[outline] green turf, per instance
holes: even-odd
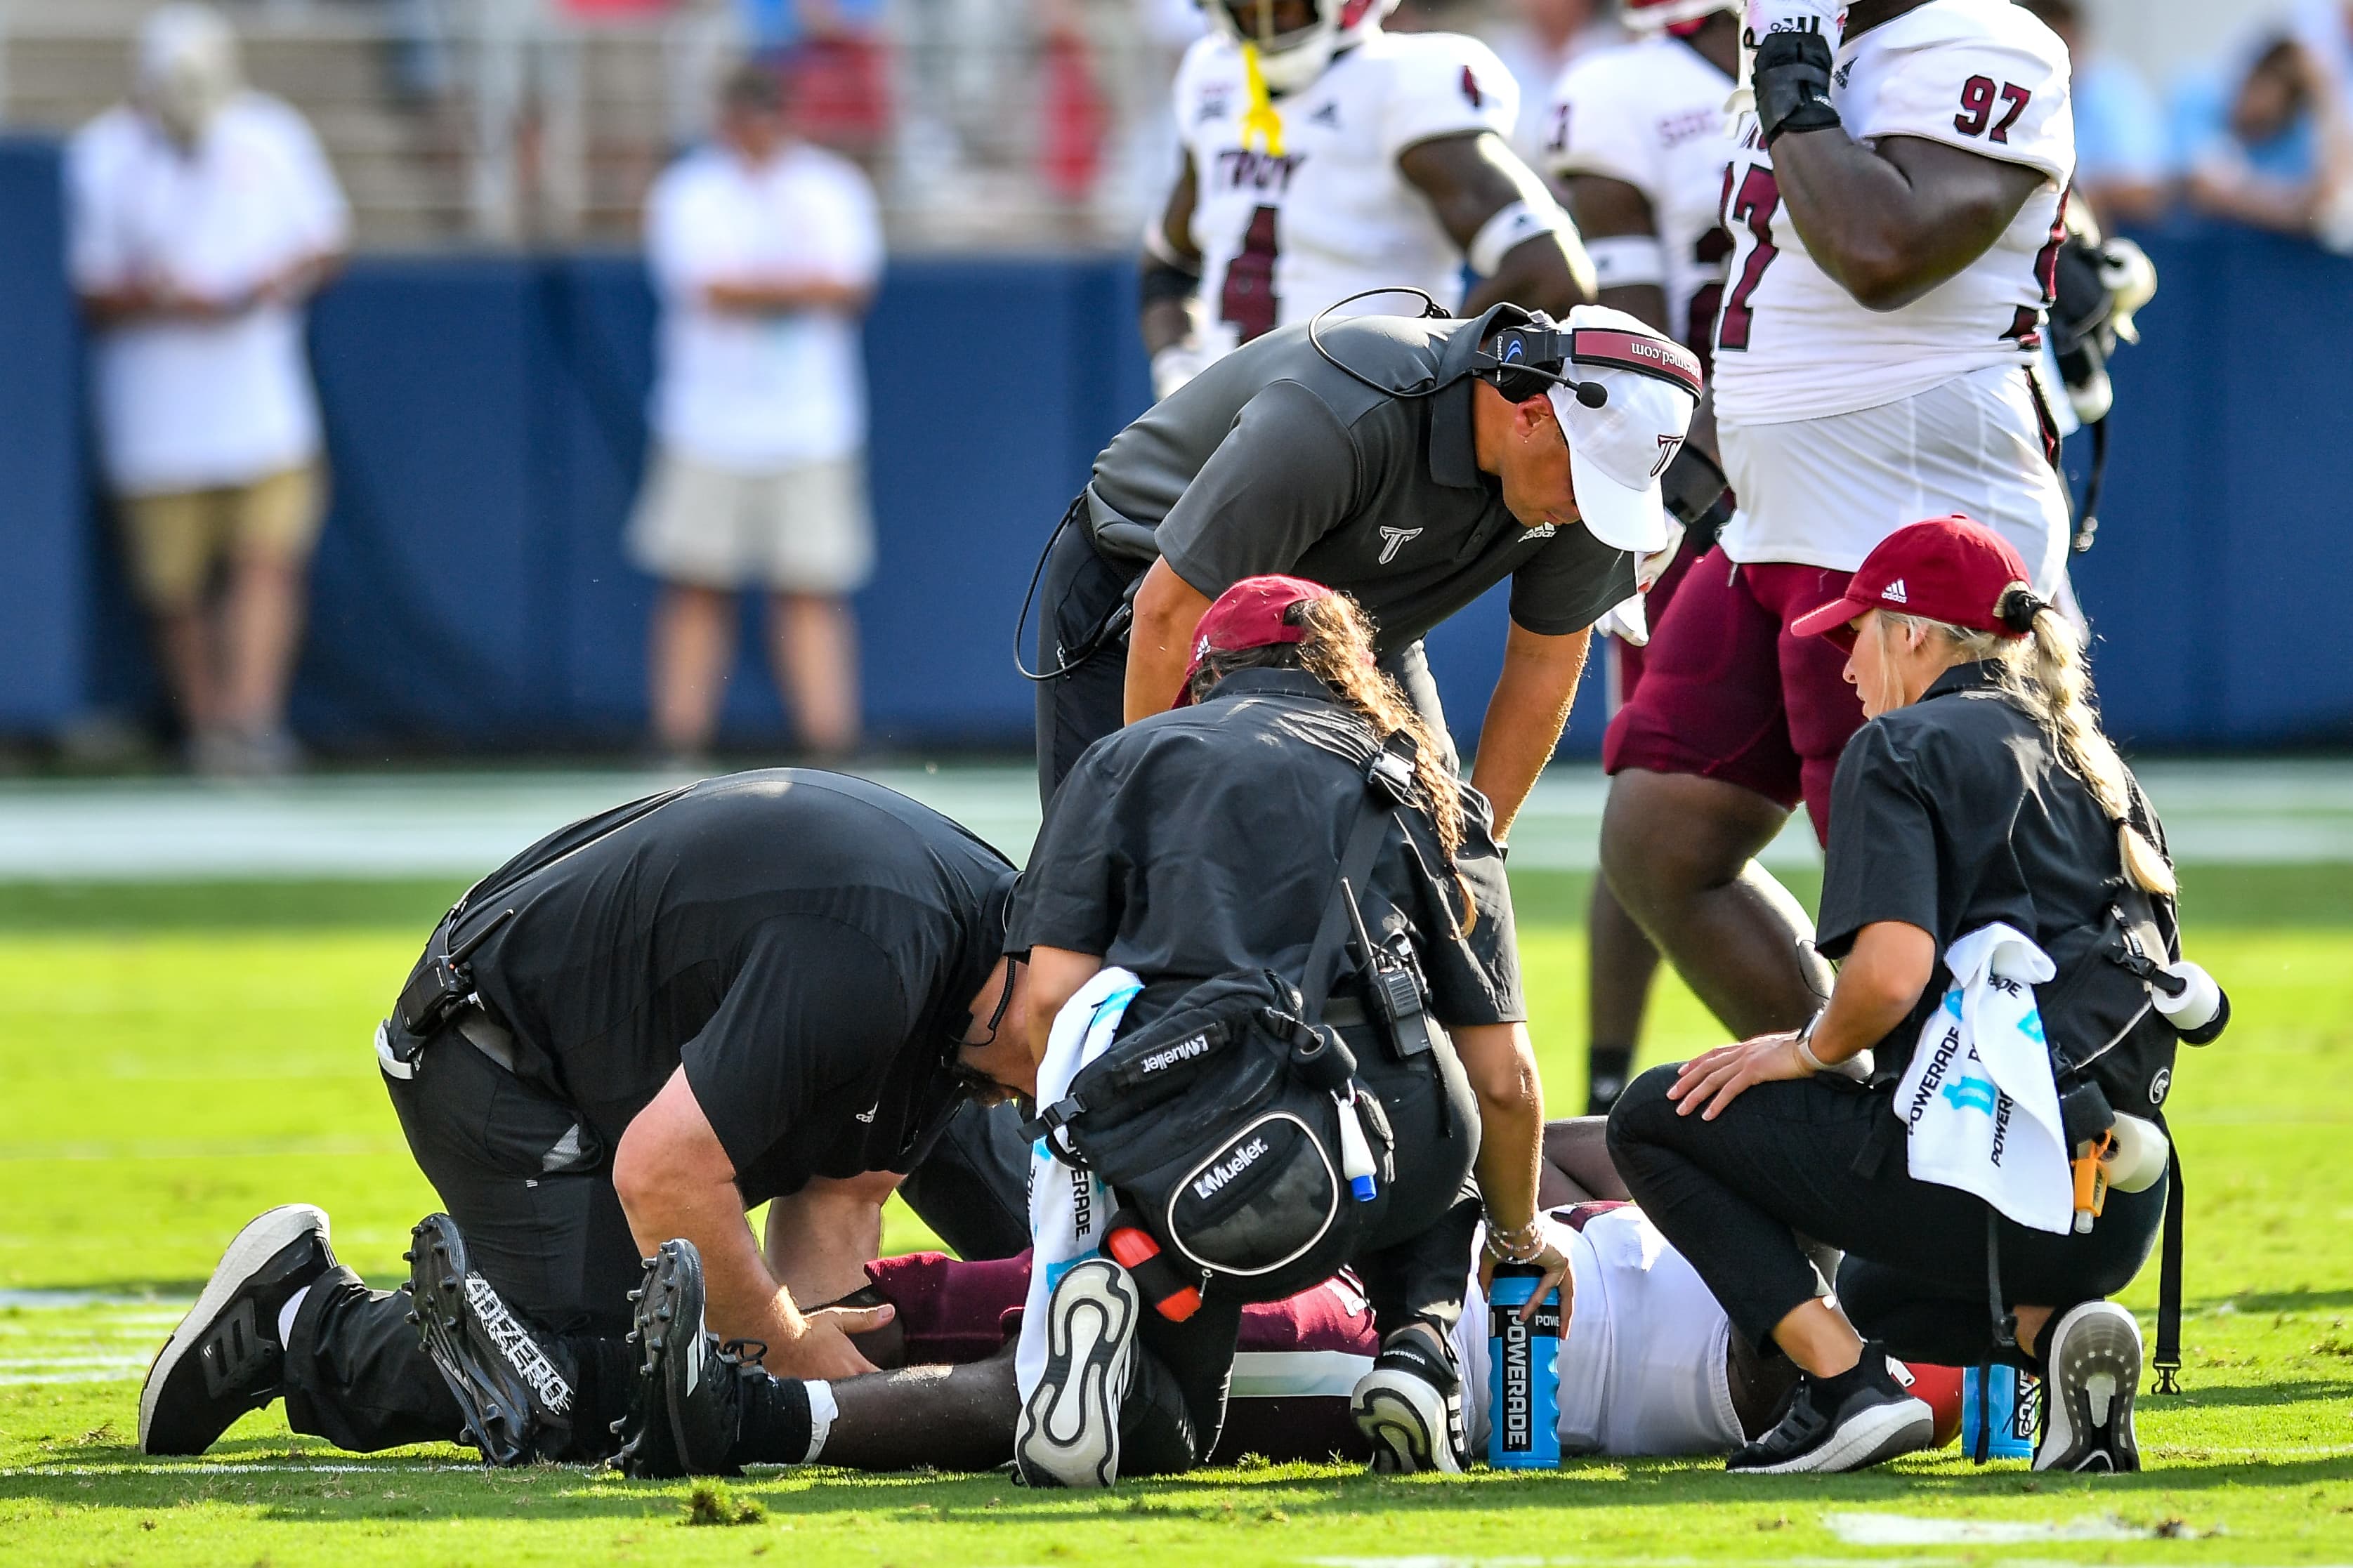
[[[375,1080],[369,1032],[452,887],[438,883],[247,885],[202,888],[0,888],[0,1290],[45,1292],[0,1303],[0,1563],[575,1563],[610,1559],[1008,1564],[1214,1553],[1220,1563],[1402,1558],[1823,1562],[2353,1562],[2353,1174],[2337,1156],[2353,1126],[2353,906],[2328,868],[2191,874],[2195,951],[2233,987],[2239,1022],[2226,1042],[2184,1060],[2171,1110],[2193,1186],[2187,1396],[2143,1403],[2147,1475],[2115,1481],[2036,1479],[2016,1465],[1975,1473],[1950,1456],[1906,1461],[1880,1475],[1828,1480],[1735,1481],[1704,1463],[1578,1464],[1556,1476],[1383,1482],[1330,1468],[1240,1468],[1092,1498],[1030,1495],[1003,1479],[769,1473],[731,1488],[731,1512],[755,1502],[765,1517],[737,1528],[683,1528],[690,1487],[642,1485],[559,1468],[484,1476],[450,1447],[350,1459],[289,1435],[275,1410],[247,1420],[202,1464],[143,1464],[132,1447],[137,1373],[232,1231],[260,1206],[305,1198],[334,1214],[339,1251],[372,1279],[393,1281],[408,1225],[431,1205]],[[1554,1105],[1578,1104],[1582,878],[1519,879],[1531,996]],[[1859,1514],[2159,1532],[2161,1538],[1872,1548],[1841,1540],[1841,1518]],[[1687,993],[1662,993],[1648,1058],[1671,1058],[1714,1037]],[[2126,1299],[2145,1314],[2153,1300],[2153,1270]],[[911,1221],[893,1215],[892,1245],[921,1239]],[[61,1290],[101,1299],[60,1306]]]

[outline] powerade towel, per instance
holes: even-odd
[[[1488,1293],[1490,1332],[1489,1384],[1491,1418],[1488,1445],[1488,1463],[1497,1468],[1550,1468],[1559,1465],[1557,1357],[1562,1320],[1558,1289],[1548,1291],[1531,1320],[1523,1322],[1519,1313],[1543,1278],[1543,1270],[1535,1266],[1505,1264],[1497,1267]]]

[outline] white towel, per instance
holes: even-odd
[[[1926,1025],[1896,1092],[1894,1112],[1907,1122],[1907,1165],[1912,1177],[1975,1193],[2018,1224],[2058,1235],[2073,1229],[2073,1184],[2054,1082],[2032,985],[2052,980],[2056,966],[2029,937],[1999,921],[1959,938],[1945,955],[1954,984]]]
[[[1042,1379],[1047,1356],[1044,1329],[1045,1307],[1053,1286],[1074,1262],[1098,1252],[1103,1230],[1112,1217],[1107,1189],[1092,1173],[1072,1169],[1048,1153],[1043,1139],[1033,1146],[1028,1205],[1034,1257],[1016,1355],[1017,1385],[1025,1401]],[[1123,967],[1101,970],[1057,1013],[1038,1076],[1036,1103],[1043,1109],[1065,1098],[1076,1075],[1111,1044],[1128,1005],[1143,987],[1139,976]]]

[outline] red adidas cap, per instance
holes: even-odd
[[[1285,613],[1294,605],[1328,596],[1335,591],[1319,584],[1288,575],[1269,574],[1245,578],[1232,584],[1215,600],[1198,624],[1191,658],[1172,708],[1189,704],[1192,680],[1209,654],[1300,642],[1304,639],[1304,627],[1284,622]]]
[[[2009,637],[2027,635],[2000,619],[1996,610],[2004,590],[2013,584],[2031,584],[2030,574],[2015,548],[1998,532],[1964,516],[1956,515],[1907,524],[1887,536],[1865,558],[1840,598],[1792,620],[1789,630],[1797,636],[1824,636],[1844,648],[1853,645],[1852,621],[1873,608],[1894,611]]]

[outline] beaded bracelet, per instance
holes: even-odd
[[[1539,1217],[1534,1217],[1522,1226],[1508,1228],[1500,1227],[1490,1218],[1484,1246],[1489,1255],[1500,1262],[1517,1264],[1533,1261],[1543,1255],[1547,1241]]]

